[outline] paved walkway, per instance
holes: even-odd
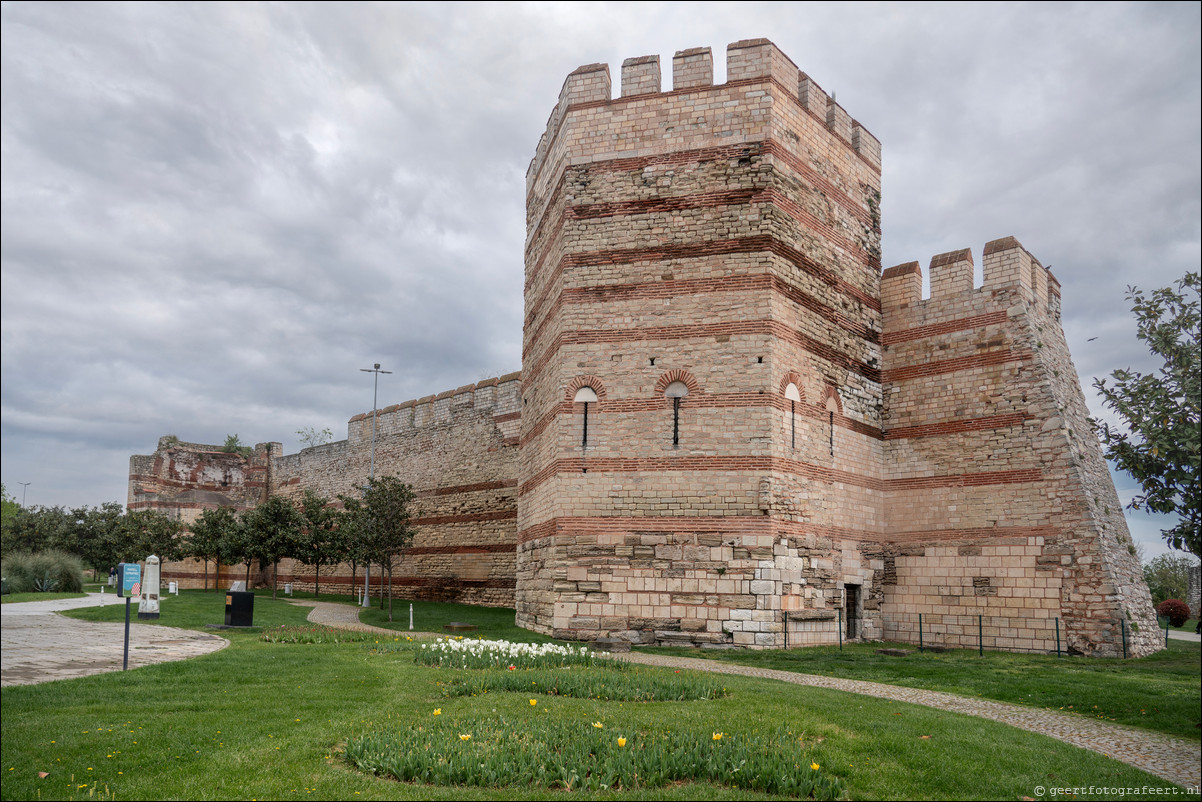
[[[640,664],[770,679],[804,686],[819,687],[921,705],[996,721],[1046,736],[1111,757],[1182,786],[1197,789],[1202,782],[1202,767],[1198,761],[1198,744],[1180,738],[1073,715],[933,691],[861,681],[751,667],[698,658],[672,657],[634,652],[621,657]],[[337,627],[397,635],[396,631],[359,623],[357,608],[342,604],[296,601],[315,608],[307,618],[312,622]],[[414,636],[433,637],[431,633],[415,633]]]
[[[122,603],[112,594],[89,594],[87,598],[5,604],[0,606],[0,686],[23,685],[122,670],[124,646],[124,623],[86,622],[58,615],[62,610]],[[129,663],[130,668],[184,659],[216,651],[228,645],[228,640],[211,634],[156,625],[138,624],[131,621]]]
[[[346,604],[305,600],[293,600],[292,603],[299,606],[309,606],[315,608],[306,616],[309,622],[343,629],[384,634],[391,636],[406,635],[425,638],[437,637],[436,633],[388,629],[362,623],[359,619],[360,608]]]

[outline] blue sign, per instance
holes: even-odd
[[[140,591],[140,581],[141,567],[139,563],[121,563],[121,591],[120,595],[125,596],[138,595]]]

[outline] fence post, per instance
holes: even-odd
[[[1169,643],[1169,628],[1170,622],[1167,616],[1165,619],[1165,641],[1164,645],[1167,650]]]
[[[1125,660],[1128,656],[1127,641],[1125,622],[1125,619],[1120,619],[1122,636],[1123,656]]]
[[[1059,619],[1058,616],[1055,620],[1056,637],[1057,657],[1060,658],[1061,656],[1060,630],[1059,625]]]
[[[924,651],[923,650],[923,622],[922,615],[923,614],[919,613],[919,640],[920,652]]]
[[[838,612],[838,636],[839,650],[842,651],[843,645],[843,612],[841,607]]]
[[[982,621],[983,617],[980,613],[978,616],[978,632],[979,652],[979,656],[983,656],[983,628]]]

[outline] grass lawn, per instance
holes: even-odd
[[[987,799],[1032,797],[1034,786],[1167,787],[1167,783],[1107,758],[999,724],[910,705],[747,678],[723,677],[728,694],[722,698],[688,702],[624,702],[499,691],[476,696],[446,695],[447,682],[465,672],[416,665],[408,651],[385,651],[373,644],[272,644],[261,641],[255,632],[232,632],[228,649],[196,659],[87,678],[3,689],[2,799],[67,798],[179,798],[572,799],[581,795],[538,787],[440,787],[406,784],[362,774],[339,757],[340,744],[365,733],[474,731],[503,726],[536,738],[541,732],[567,728],[585,738],[623,735],[635,743],[656,733],[711,747],[710,733],[721,732],[729,739],[800,738],[787,746],[843,784],[849,798]],[[223,620],[224,594],[187,591],[163,600],[159,624],[195,628]],[[672,784],[658,789],[641,788],[602,795],[614,799],[771,799],[755,792],[705,784]],[[303,623],[308,609],[268,598],[256,598],[255,623],[266,626]],[[423,628],[434,629],[440,615],[486,625],[494,613],[453,606],[429,606]],[[76,618],[121,620],[121,605],[75,611]],[[956,655],[943,655],[941,665],[955,665]]]
[[[40,601],[49,601],[59,599],[65,599],[84,598],[87,594],[83,592],[27,592],[23,593],[13,593],[0,596],[0,603],[5,604]]]
[[[915,652],[904,658],[876,654],[882,643],[845,644],[841,652],[837,647],[814,647],[784,651],[706,651],[674,647],[643,649],[650,652],[726,661],[744,665],[861,680],[940,691],[1074,713],[1163,732],[1195,741],[1200,740],[1199,722],[1202,717],[1202,644],[1170,640],[1168,648],[1149,657],[1133,660],[1064,657],[989,651],[982,657],[974,650],[956,650],[941,654]]]

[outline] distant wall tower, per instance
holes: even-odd
[[[622,65],[621,96],[614,99],[607,65],[583,66],[568,76],[528,172],[522,415],[518,514],[517,623],[538,631],[579,638],[612,633],[640,641],[779,646],[835,639],[838,612],[857,637],[881,634],[875,566],[862,559],[854,541],[883,527],[880,344],[880,147],[877,140],[769,41],[757,38],[728,46],[726,84],[714,85],[710,49],[682,50],[672,60],[672,89],[663,90],[658,56],[629,59]]]

